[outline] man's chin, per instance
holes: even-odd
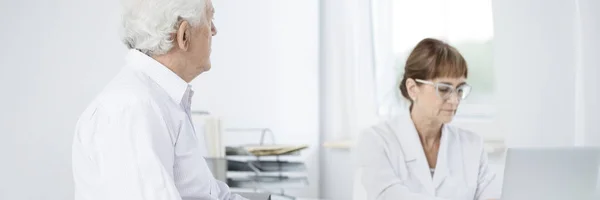
[[[205,64],[207,65],[203,65],[203,66],[199,68],[203,69],[200,71],[205,72],[210,71],[211,67],[211,64]]]
[[[442,116],[444,117],[440,117],[440,121],[444,124],[451,123],[454,117],[455,116]]]

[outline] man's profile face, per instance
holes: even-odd
[[[193,71],[200,73],[210,70],[211,66],[210,58],[211,50],[212,37],[216,35],[217,31],[215,24],[213,23],[214,13],[214,8],[211,1],[207,0],[207,4],[206,9],[204,12],[205,18],[204,16],[205,21],[199,26],[192,28],[192,34],[189,52],[190,59],[194,69]]]

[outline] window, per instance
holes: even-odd
[[[467,61],[469,66],[469,72],[468,83],[474,87],[470,96],[462,102],[457,117],[491,117],[493,113],[492,103],[495,91],[492,48],[493,42],[492,0],[390,0],[388,6],[373,4],[373,13],[376,62],[377,100],[379,104],[379,115],[391,115],[408,106],[408,102],[403,99],[397,87],[402,73],[405,61],[413,47],[423,38],[432,37],[443,40],[454,46],[460,51]]]

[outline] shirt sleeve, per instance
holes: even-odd
[[[164,121],[157,108],[151,102],[140,102],[115,109],[106,109],[98,108],[92,115],[82,131],[90,131],[86,133],[79,133],[89,136],[88,145],[93,145],[90,156],[91,162],[94,169],[98,177],[92,182],[81,181],[79,185],[94,185],[91,187],[81,187],[89,191],[79,191],[88,194],[86,199],[101,200],[109,199],[118,200],[182,200],[173,180],[174,149],[173,142],[175,137],[168,130]],[[87,176],[80,172],[75,175]]]
[[[214,182],[219,190],[219,200],[249,200],[237,194],[233,194],[231,193],[229,188],[224,182],[217,180],[214,181]]]
[[[395,174],[385,151],[383,139],[376,134],[373,129],[362,133],[357,146],[358,162],[359,173],[361,173],[360,177],[368,197],[367,199],[374,200],[446,200],[418,193],[411,192],[403,183],[400,177]]]

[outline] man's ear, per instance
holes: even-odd
[[[190,25],[186,20],[182,21],[177,30],[176,35],[176,43],[181,50],[186,51],[188,50],[190,41],[191,27]]]
[[[413,102],[415,102],[417,98],[417,96],[420,91],[418,86],[414,79],[410,78],[409,77],[406,81],[406,87],[408,94]]]

